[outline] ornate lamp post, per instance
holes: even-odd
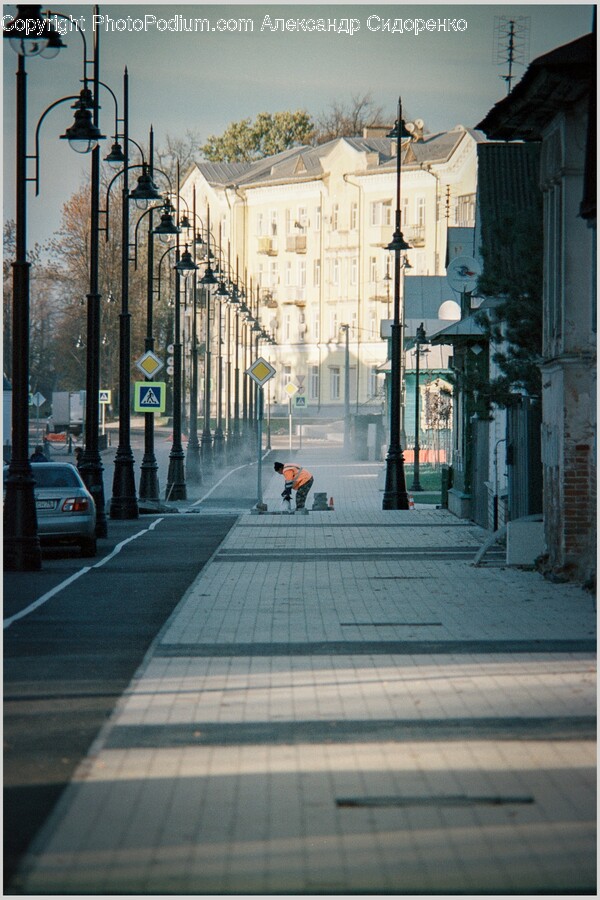
[[[421,344],[428,343],[423,323],[421,323],[417,330],[415,340],[416,366],[415,401],[415,434],[413,482],[410,489],[415,492],[419,492],[423,491],[419,478],[420,474],[420,399],[420,366]]]
[[[401,138],[411,136],[406,130],[402,118],[402,103],[399,97],[398,106],[398,116],[394,130],[388,136],[397,138],[397,149],[395,229],[392,240],[387,249],[394,251],[394,314],[391,329],[391,380],[390,403],[390,436],[386,464],[386,475],[382,509],[410,509],[406,485],[403,453],[400,442],[400,415],[402,372],[402,344],[400,306],[401,254],[409,248],[402,234],[401,227]]]
[[[30,264],[27,259],[26,196],[27,170],[27,102],[25,56],[36,55],[47,47],[49,28],[42,31],[42,38],[37,40],[22,38],[23,32],[17,31],[19,21],[34,17],[41,22],[40,6],[18,7],[17,16],[5,26],[3,36],[18,53],[18,67],[16,81],[16,237],[15,259],[12,264],[13,280],[12,337],[13,341],[12,366],[12,413],[11,458],[8,472],[4,510],[4,564],[7,570],[32,571],[41,569],[41,552],[38,534],[32,470],[29,461],[29,302],[29,276]]]

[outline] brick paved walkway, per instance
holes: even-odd
[[[592,597],[575,586],[550,584],[533,572],[508,569],[495,552],[477,569],[471,563],[486,534],[474,525],[428,506],[407,512],[381,510],[383,465],[340,461],[308,449],[299,460],[315,474],[315,489],[334,497],[335,510],[303,516],[243,515],[172,615],[25,863],[25,894],[326,894],[330,893],[467,894],[595,893],[595,618]],[[265,469],[265,502],[278,512],[282,479]]]

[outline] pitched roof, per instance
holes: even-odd
[[[477,127],[486,133],[490,138],[504,140],[540,140],[544,126],[564,108],[573,104],[589,93],[596,80],[596,43],[594,34],[589,34],[537,58],[531,63],[521,80],[507,97],[497,103]]]

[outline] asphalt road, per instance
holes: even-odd
[[[97,559],[81,559],[77,550],[44,550],[42,572],[4,574],[4,850],[5,892],[21,857],[50,812],[140,664],[147,649],[186,590],[236,521],[235,509],[241,498],[219,500],[215,491],[210,515],[173,514],[145,516],[133,521],[109,521],[109,537],[99,541]],[[74,579],[23,618],[10,619],[74,575]],[[105,561],[120,543],[136,535]],[[16,882],[10,892],[19,892]]]

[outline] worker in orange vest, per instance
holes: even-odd
[[[284,490],[281,495],[289,509],[291,498],[292,490],[296,490],[296,511],[306,513],[305,504],[307,496],[313,484],[314,479],[311,473],[297,464],[289,463],[284,464],[280,462],[274,462],[274,469],[277,473],[283,475],[285,482]]]

